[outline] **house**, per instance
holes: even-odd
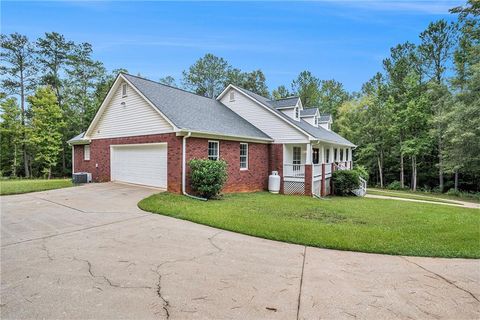
[[[331,172],[336,168],[345,169],[352,168],[352,149],[356,146],[331,130],[331,116],[319,114],[317,108],[305,109],[297,96],[279,100],[271,100],[230,84],[215,100],[135,76],[121,73],[116,79],[87,130],[68,141],[72,146],[73,172],[91,172],[94,181],[120,181],[163,188],[175,193],[190,193],[188,160],[195,158],[224,159],[228,165],[228,180],[223,192],[239,192],[265,190],[268,186],[268,175],[277,170],[281,178],[281,193],[289,194],[324,195],[329,193]]]

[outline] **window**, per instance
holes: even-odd
[[[313,148],[313,164],[319,164],[319,149],[317,148]]]
[[[325,149],[325,161],[326,163],[330,163],[330,149]]]
[[[215,160],[215,161],[219,159],[219,142],[217,141],[209,141],[208,144],[208,159],[211,160]]]
[[[319,120],[317,116],[315,116],[315,118],[314,122],[315,126],[318,126],[318,120]]]
[[[334,162],[338,161],[338,154],[337,149],[334,149],[334,159],[333,157]]]
[[[243,170],[247,170],[248,168],[248,144],[246,143],[240,143],[240,169]]]
[[[293,162],[293,170],[294,172],[302,170],[301,169],[300,165],[301,163],[301,148],[299,147],[293,147]]]
[[[229,100],[232,101],[230,102],[235,101],[235,93],[232,89],[229,94]]]
[[[346,149],[345,154],[345,160],[348,161],[349,161],[349,149]]]
[[[90,160],[90,145],[84,145],[84,160]]]
[[[123,84],[122,85],[122,97],[126,97],[127,95],[127,84],[125,83]]]
[[[299,117],[299,108],[297,107],[295,107],[295,118],[298,119]]]
[[[340,148],[340,161],[343,161],[343,157],[344,153],[343,147],[341,150]]]

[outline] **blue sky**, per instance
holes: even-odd
[[[463,1],[331,1],[314,2],[133,2],[122,1],[110,2],[60,2],[21,2],[1,1],[1,33],[19,32],[35,40],[45,32],[54,31],[64,34],[67,38],[76,42],[89,42],[94,46],[94,58],[102,61],[108,69],[124,68],[133,74],[139,73],[154,80],[170,74],[179,80],[182,71],[206,53],[212,53],[225,58],[234,66],[246,71],[260,68],[264,71],[270,90],[282,84],[290,86],[291,81],[303,70],[309,70],[321,79],[335,79],[343,83],[349,91],[359,90],[362,84],[381,68],[381,60],[388,56],[389,48],[405,41],[418,42],[418,34],[426,28],[429,22],[443,18],[451,21],[455,17],[449,14],[447,9],[463,3]]]

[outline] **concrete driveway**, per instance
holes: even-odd
[[[480,319],[480,260],[419,258],[366,254],[313,248],[260,239],[220,230],[184,221],[143,212],[135,206],[138,201],[156,190],[119,184],[107,183],[1,198],[1,319],[213,319],[338,319],[369,318]]]

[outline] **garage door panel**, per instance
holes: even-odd
[[[111,177],[112,181],[119,181],[165,188],[167,187],[167,144],[150,144],[147,145],[112,146],[111,153]]]

